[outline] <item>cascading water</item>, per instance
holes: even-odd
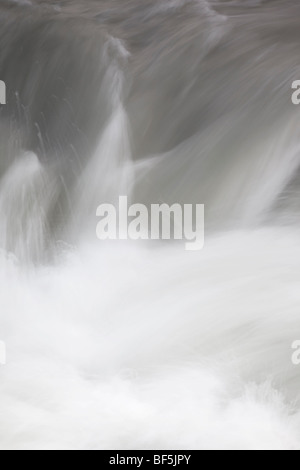
[[[5,449],[162,449],[300,449],[299,366],[292,364],[292,343],[300,337],[299,249],[300,110],[291,103],[291,83],[300,78],[299,49],[299,2],[295,0],[246,1],[174,0],[107,0],[21,1],[3,0],[0,6],[0,77],[7,85],[7,104],[0,107],[0,340],[6,342],[7,362],[0,369],[0,448]],[[120,195],[147,206],[157,203],[206,204],[206,247],[200,252],[185,252],[181,243],[102,241],[96,239],[96,209],[102,202],[116,203]]]

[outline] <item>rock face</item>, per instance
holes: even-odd
[[[291,84],[300,74],[300,68],[297,63],[299,36],[297,18],[300,8],[295,1],[247,2],[171,1],[145,0],[73,1],[53,1],[2,2],[0,8],[0,79],[6,83],[7,105],[1,107],[0,142],[0,174],[4,174],[22,153],[30,152],[36,155],[51,182],[55,181],[55,197],[48,206],[53,209],[46,216],[47,224],[54,228],[74,216],[74,192],[85,193],[85,203],[81,203],[81,210],[93,214],[100,203],[119,195],[121,186],[123,195],[127,194],[122,177],[125,166],[131,165],[130,193],[133,200],[142,203],[206,203],[207,225],[213,229],[234,224],[253,225],[280,211],[283,201],[295,207],[294,196],[298,181],[297,143],[299,136],[299,113],[291,104]],[[82,190],[82,173],[89,171],[89,190]],[[114,148],[105,142],[108,127],[113,132]],[[91,183],[90,172],[94,173],[94,184]]]

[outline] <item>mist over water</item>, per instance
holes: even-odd
[[[7,364],[0,368],[0,449],[300,449],[299,369],[292,362],[292,342],[300,338],[300,247],[299,243],[300,111],[291,101],[291,83],[300,77],[299,1],[287,0],[254,1],[156,0],[116,0],[2,1],[0,7],[0,78],[7,86],[7,104],[0,107],[0,340],[7,344]],[[178,242],[100,242],[96,237],[96,208],[102,203],[116,203],[121,195],[148,206],[157,203],[206,204],[206,244],[202,252],[186,252]]]

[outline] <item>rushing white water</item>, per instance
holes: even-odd
[[[8,88],[8,105],[0,113],[0,340],[6,343],[7,364],[0,367],[0,449],[256,449],[291,450],[300,448],[299,366],[292,365],[292,343],[300,337],[299,154],[299,114],[291,102],[290,84],[300,76],[297,60],[300,40],[296,19],[300,6],[292,0],[264,2],[152,1],[75,1],[4,2],[0,9],[1,39],[0,69]],[[96,207],[103,202],[115,202],[121,194],[148,205],[157,202],[206,203],[207,233],[205,250],[190,253],[174,243],[101,242],[96,240]]]
[[[229,233],[210,240],[205,250],[195,256],[181,250],[148,250],[144,248],[111,245],[99,248],[88,245],[76,253],[66,255],[59,266],[43,268],[24,274],[11,259],[2,260],[1,275],[1,332],[7,343],[8,364],[1,369],[1,448],[154,448],[295,449],[299,447],[300,416],[297,405],[300,373],[291,362],[291,346],[299,328],[299,234],[288,230],[270,229],[244,233]]]

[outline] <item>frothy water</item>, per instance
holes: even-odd
[[[300,77],[298,58],[300,39],[298,21],[300,6],[293,0],[214,2],[199,0],[133,0],[39,2],[4,1],[0,8],[1,38],[0,73],[7,86],[7,105],[0,107],[0,340],[6,343],[7,363],[0,368],[0,448],[9,449],[300,449],[299,370],[292,362],[292,342],[299,338],[300,270],[298,186],[300,160],[299,145],[300,113],[291,102],[291,83]],[[206,246],[201,252],[186,252],[175,243],[101,242],[96,239],[96,209],[100,203],[116,201],[121,194],[139,203],[204,203],[206,207]]]

